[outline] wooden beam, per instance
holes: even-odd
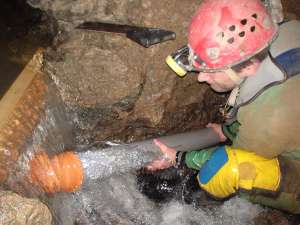
[[[38,49],[31,60],[29,62],[11,86],[7,91],[0,101],[0,128],[6,123],[9,118],[9,117],[19,101],[24,94],[26,90],[29,86],[36,75],[40,70],[42,65],[42,54],[43,50],[42,49]]]

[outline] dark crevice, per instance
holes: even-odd
[[[6,91],[13,82],[37,49],[40,47],[44,48],[50,45],[53,36],[54,26],[50,25],[52,23],[49,17],[39,9],[34,9],[27,4],[25,0],[12,0],[8,1],[2,1],[0,9],[0,46],[1,50],[0,57],[0,70],[2,71],[0,87],[0,97],[2,97]]]

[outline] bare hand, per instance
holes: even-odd
[[[206,126],[207,128],[211,128],[219,137],[221,142],[227,141],[226,140],[227,138],[226,137],[223,133],[222,128],[220,124],[213,123],[209,123]]]
[[[151,171],[159,170],[168,168],[176,164],[176,150],[168,147],[156,139],[154,139],[154,144],[158,146],[163,154],[164,155],[160,157],[151,162],[150,164],[146,166],[147,169]]]

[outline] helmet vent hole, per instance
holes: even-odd
[[[255,26],[251,26],[250,29],[251,32],[253,32],[257,29],[256,28]]]
[[[251,15],[253,16],[252,17],[256,19],[258,18],[257,14],[255,13]]]
[[[245,35],[245,31],[243,31],[239,33],[240,38],[241,37],[244,37]]]
[[[226,41],[230,44],[232,44],[234,42],[234,38],[232,37],[233,38],[230,38]]]
[[[230,31],[235,31],[235,27],[236,29],[235,25],[231,25],[229,28]]]
[[[240,21],[242,25],[246,25],[247,23],[247,19],[243,19]]]

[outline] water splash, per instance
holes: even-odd
[[[27,139],[20,151],[22,153],[12,169],[6,182],[8,188],[18,193],[21,193],[29,197],[35,197],[44,198],[45,193],[38,187],[36,187],[28,180],[29,162],[36,153],[46,151],[49,155],[53,155],[70,148],[70,146],[74,146],[74,140],[72,130],[72,125],[63,103],[57,95],[57,91],[53,85],[54,84],[48,84],[48,92],[45,99],[44,108],[40,115],[34,115],[39,117],[39,121],[32,133],[31,137]]]
[[[77,153],[81,159],[86,175],[86,185],[79,191],[75,193],[63,193],[57,194],[46,199],[48,205],[57,224],[62,225],[74,225],[74,223],[82,225],[172,225],[178,224],[183,225],[198,225],[207,224],[212,225],[233,224],[237,225],[242,224],[251,224],[252,219],[256,214],[262,210],[259,206],[256,206],[237,198],[229,201],[222,205],[207,209],[196,209],[191,205],[187,205],[178,201],[173,201],[166,204],[161,204],[153,202],[140,192],[136,180],[135,170],[140,168],[158,156],[157,150],[153,148],[153,143],[149,143],[141,146],[136,144],[128,145],[115,146],[105,149],[90,148],[90,151]],[[66,123],[66,113],[55,100],[53,104],[46,104],[45,114],[33,134],[32,139],[28,140],[27,150],[18,163],[20,175],[24,177],[25,167],[31,155],[44,149],[47,149],[49,153],[57,153],[71,146],[73,140],[70,136],[71,132]],[[13,181],[18,180],[19,173],[11,175],[11,180],[10,187],[16,187],[24,184],[17,184]],[[33,187],[28,184],[24,189]]]
[[[178,202],[172,202],[163,207],[162,212],[162,221],[159,225],[189,225],[193,224],[198,225],[233,225],[252,224],[252,219],[263,209],[250,203],[244,200],[237,197],[225,202],[221,207],[216,207],[210,210],[196,209],[189,205],[182,204]]]
[[[260,206],[251,204],[245,200],[236,197],[219,206],[207,209],[196,209],[192,205],[188,205],[178,201],[172,201],[166,204],[157,204],[150,200],[138,190],[135,174],[122,174],[124,175],[113,176],[104,180],[91,183],[79,192],[71,194],[60,194],[53,197],[52,207],[60,225],[72,225],[75,223],[83,225],[113,225],[117,224],[124,225],[214,225],[234,225],[251,224],[254,217],[263,210]]]
[[[122,174],[134,170],[140,169],[160,155],[160,153],[154,146],[151,140],[138,143],[129,144],[125,145],[113,146],[109,148],[103,149],[98,149],[94,148],[86,152],[77,153],[82,163],[84,169],[85,175],[85,183],[90,180],[103,179],[111,176],[117,174]]]

